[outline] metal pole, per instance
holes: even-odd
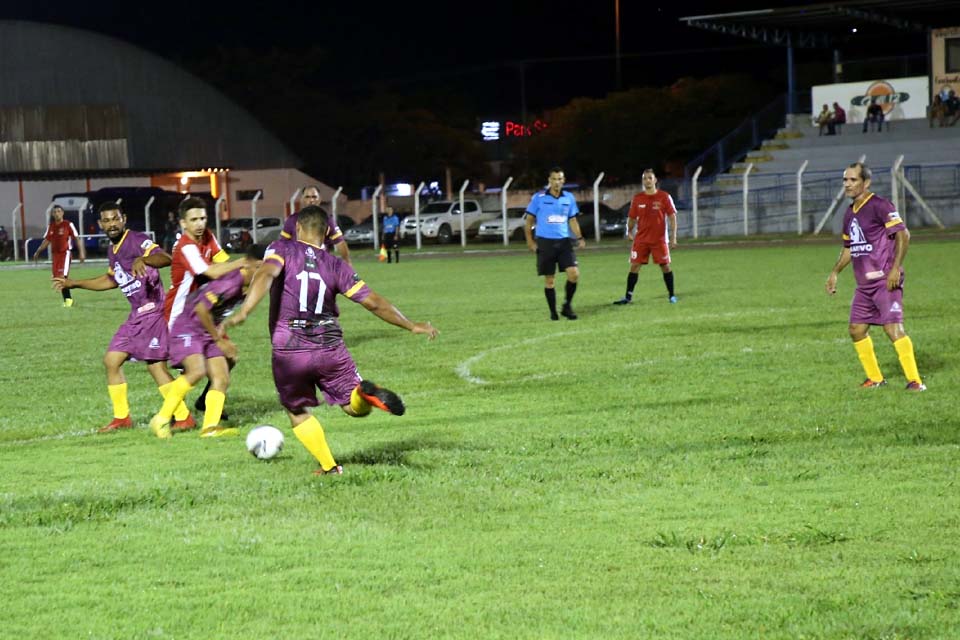
[[[80,207],[78,210],[78,221],[79,229],[78,231],[80,235],[79,240],[83,248],[83,255],[86,255],[86,249],[84,227],[84,213],[85,207]]]
[[[693,208],[693,218],[692,222],[693,226],[693,238],[697,239],[699,235],[698,228],[698,214],[699,210],[698,205],[698,180],[703,168],[701,164],[696,170],[691,180]]]
[[[797,234],[802,236],[802,176],[809,163],[809,160],[805,160],[799,169],[796,175],[797,216],[796,220],[797,222]]]
[[[289,199],[289,215],[292,215],[296,211],[295,207],[295,203],[303,189],[298,187],[294,193],[293,193]]]
[[[338,208],[338,198],[343,190],[343,186],[339,186],[332,196],[331,201],[331,214],[333,215],[333,219],[336,223],[337,218]]]
[[[502,234],[504,247],[509,245],[507,215],[507,191],[513,180],[512,175],[505,182],[501,190],[501,202],[502,224]]]
[[[599,204],[599,185],[605,175],[605,172],[600,172],[593,184],[593,196],[595,233],[595,239],[599,244],[600,238]]]
[[[914,187],[906,178],[905,176],[901,176],[901,180],[903,184],[910,193],[917,200],[921,207],[930,217],[939,229],[943,230],[945,228],[939,217],[935,213],[927,204]]]
[[[904,154],[899,155],[890,171],[891,179],[891,197],[895,210],[899,212],[902,220],[906,223],[905,214],[905,206],[901,209],[900,189],[898,184],[900,176],[900,169],[904,159]]]
[[[748,197],[749,193],[748,182],[749,175],[754,167],[754,163],[749,163],[744,174],[743,181],[743,230],[744,236],[749,236],[748,219]]]
[[[145,233],[150,236],[150,211],[153,203],[155,199],[155,196],[151,196],[148,200],[144,208],[145,220]]]
[[[222,195],[216,200],[214,209],[215,217],[215,222],[216,238],[218,243],[221,242],[221,225],[222,209],[225,203],[226,195]]]
[[[251,238],[255,244],[257,241],[257,202],[262,196],[262,190],[258,190],[251,203],[252,217],[252,221]]]
[[[379,210],[378,205],[379,197],[383,187],[383,183],[379,183],[372,195],[372,202],[371,206],[372,214],[372,227],[373,231],[372,244],[375,251],[378,249],[379,233],[379,222],[378,218]]]
[[[14,261],[19,261],[19,248],[17,230],[17,218],[19,213],[23,206],[23,203],[18,203],[12,211],[11,216],[12,223],[11,224],[11,229],[13,236],[14,257]],[[22,229],[20,236],[24,235]],[[24,250],[26,254],[26,246]]]
[[[792,36],[788,31],[787,38],[787,69],[788,91],[787,101],[788,115],[795,113],[795,88],[794,65],[794,55],[792,41]]]
[[[620,4],[619,0],[615,0],[615,32],[616,40],[615,44],[616,62],[616,77],[615,75],[616,83],[615,89],[619,91],[622,87],[621,64],[621,47],[620,24]]]
[[[414,199],[414,210],[416,242],[417,250],[420,250],[422,246],[422,238],[420,230],[420,196],[426,182],[421,181],[417,187]]]
[[[464,180],[459,191],[460,220],[461,228],[461,243],[462,247],[466,247],[466,229],[464,209],[465,204],[464,201],[464,193],[469,183],[469,180]]]

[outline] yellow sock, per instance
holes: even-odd
[[[300,441],[311,454],[317,459],[324,471],[327,471],[336,466],[336,462],[330,450],[326,441],[323,429],[316,417],[311,416],[308,420],[293,428],[293,432]]]
[[[365,416],[371,413],[372,407],[360,394],[358,385],[352,392],[350,398],[350,405],[353,411],[359,416]]]
[[[207,392],[206,401],[206,407],[202,427],[204,429],[217,426],[220,421],[225,401],[225,393],[212,389]]]
[[[922,383],[916,362],[914,352],[912,341],[907,335],[893,343],[896,350],[902,368],[905,376],[908,382],[915,382]]]
[[[861,363],[868,378],[875,382],[880,382],[884,380],[875,353],[871,337],[869,335],[862,340],[853,343]]]
[[[108,385],[107,390],[113,406],[113,414],[115,418],[123,419],[130,415],[127,392],[127,383],[123,383],[116,385]]]
[[[190,414],[183,403],[183,399],[192,388],[188,381],[182,376],[171,382],[157,388],[165,400],[158,415],[162,416],[168,420],[175,415],[177,420],[184,420]]]

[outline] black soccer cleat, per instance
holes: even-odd
[[[404,404],[399,396],[395,393],[387,389],[381,387],[368,380],[363,380],[360,384],[360,394],[369,404],[394,415],[400,416],[404,414],[405,410]]]
[[[570,320],[576,320],[578,317],[576,313],[572,309],[571,304],[564,304],[560,313],[560,314]]]

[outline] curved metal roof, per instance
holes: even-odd
[[[0,21],[0,111],[6,113],[6,127],[0,127],[0,143],[21,143],[20,150],[39,141],[53,141],[69,129],[71,139],[80,131],[80,141],[93,142],[125,140],[126,166],[105,166],[103,162],[87,167],[93,169],[128,169],[226,167],[237,169],[288,168],[301,166],[301,160],[252,116],[213,87],[158,56],[117,39],[70,27],[21,21]],[[64,169],[54,159],[52,164],[34,164],[35,169],[51,170]],[[0,166],[0,172],[23,169]]]

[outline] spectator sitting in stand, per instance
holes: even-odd
[[[837,102],[833,102],[833,108],[832,133],[836,133],[838,134],[842,133],[842,125],[845,125],[847,119],[845,110]]]
[[[827,135],[834,135],[833,122],[833,114],[830,112],[828,104],[824,104],[821,111],[815,120],[815,124],[819,126],[819,135],[824,135],[824,129],[827,129]]]
[[[948,126],[954,126],[960,117],[960,98],[958,98],[954,90],[949,90],[949,96],[944,103],[946,108],[946,120],[948,120]]]
[[[870,124],[874,122],[877,123],[877,132],[881,131],[885,116],[882,107],[874,99],[868,107],[866,111],[866,115],[864,120],[862,133],[866,133]]]
[[[942,101],[941,97],[938,93],[934,98],[929,110],[929,125],[932,129],[936,120],[938,127],[946,127],[947,109],[946,104]]]
[[[0,261],[6,261],[12,259],[12,241],[10,240],[9,235],[4,226],[0,225]]]

